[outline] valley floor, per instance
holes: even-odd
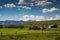
[[[40,30],[31,30],[16,28],[18,29],[14,28],[3,28],[1,29],[0,30],[0,40],[60,40],[60,30],[55,30],[57,29],[52,30],[54,29],[50,30],[51,29],[47,30],[42,30],[44,31]]]

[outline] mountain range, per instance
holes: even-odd
[[[15,25],[24,24],[28,23],[27,24],[31,23],[29,24],[38,24],[36,23],[43,24],[48,24],[55,23],[60,24],[60,20],[56,20],[44,21],[34,21],[30,20],[26,21],[21,20],[19,21],[11,20],[8,20],[4,21],[0,21],[0,25]]]
[[[4,21],[0,21],[0,25],[13,25],[24,24],[26,22],[31,22],[33,20],[23,21],[22,20],[20,21],[11,20],[8,20]]]

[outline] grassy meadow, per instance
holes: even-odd
[[[4,28],[0,29],[0,40],[60,40],[60,31],[53,31],[43,30],[45,31],[39,30],[30,30],[22,29],[16,28],[18,29],[14,28]]]
[[[32,22],[34,23],[28,23],[23,25],[26,26],[26,27],[22,29],[20,28],[0,28],[0,40],[60,40],[60,24],[59,26],[60,23],[57,23],[58,28],[48,28],[44,30],[30,30],[29,31],[28,26],[30,27],[30,25],[36,26],[34,25],[40,26],[41,24],[42,23],[36,23]],[[49,23],[51,23],[51,22],[45,22],[45,26],[46,25]],[[53,23],[54,23],[53,21],[52,24]],[[55,22],[55,23],[56,23],[57,22]],[[42,25],[42,26],[43,26],[44,25]]]

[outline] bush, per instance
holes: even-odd
[[[29,27],[29,30],[33,30],[31,29],[36,30],[40,30],[42,28],[35,26],[33,27]]]
[[[3,28],[3,25],[0,25],[0,28]]]

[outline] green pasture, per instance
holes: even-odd
[[[23,28],[24,29],[18,28],[0,28],[0,40],[60,40],[60,25],[56,25],[59,27],[55,28],[48,28],[44,30],[39,29],[41,30],[29,30],[29,27],[31,26],[27,27]],[[39,26],[39,25],[38,24],[38,26]]]
[[[53,29],[49,30],[51,29],[47,30],[49,29],[45,30],[41,31],[43,30],[30,30],[26,29],[14,28],[1,28],[0,31],[0,40],[60,40],[60,31],[58,31]],[[52,32],[52,30],[53,30],[53,31]]]
[[[0,36],[1,34],[4,35],[15,35],[26,34],[39,33],[43,33],[41,32],[46,33],[52,33],[57,32],[55,33],[60,33],[60,30],[59,32],[56,28],[54,29],[50,28],[52,29],[40,30],[30,30],[26,29],[14,28],[1,28],[0,31]]]

